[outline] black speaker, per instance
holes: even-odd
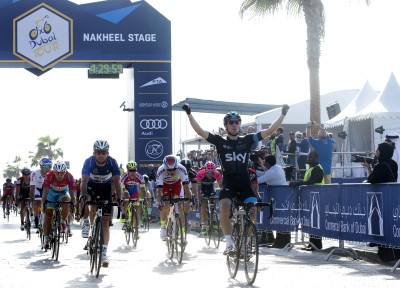
[[[337,115],[341,112],[340,106],[338,102],[335,102],[330,104],[326,107],[328,115],[328,118],[331,119]]]

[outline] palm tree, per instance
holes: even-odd
[[[307,62],[309,70],[310,100],[310,121],[316,121],[321,124],[320,109],[320,93],[319,70],[319,63],[321,47],[321,39],[323,39],[325,30],[325,12],[322,0],[243,0],[240,10],[240,14],[242,18],[246,11],[252,12],[254,16],[263,16],[267,14],[273,14],[286,6],[286,9],[289,14],[298,15],[304,14],[307,30]],[[371,0],[365,0],[368,6]]]
[[[57,146],[57,144],[60,139],[59,137],[55,138],[52,138],[48,135],[44,137],[40,137],[38,140],[39,142],[37,145],[37,151],[36,153],[31,151],[28,152],[31,154],[28,158],[32,158],[31,163],[31,167],[36,166],[37,166],[41,158],[45,157],[49,157],[51,159],[55,160],[59,158],[59,157],[63,157],[63,150],[60,148],[54,149],[53,147]]]
[[[20,169],[22,159],[20,156],[16,156],[13,162],[11,163],[7,163],[7,167],[6,168],[3,172],[3,177],[6,178],[17,178],[20,176],[20,172],[21,168]]]

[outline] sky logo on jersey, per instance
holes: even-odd
[[[235,154],[237,153],[235,152],[231,153],[233,154],[228,153],[230,154],[225,154],[226,160],[227,162],[234,161],[238,161],[244,163],[245,163],[245,161],[247,153],[242,154],[242,153]]]
[[[163,78],[159,77],[146,83],[141,86],[140,87],[140,88],[148,86],[163,84],[166,84],[167,83]]]

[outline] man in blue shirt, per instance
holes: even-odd
[[[307,128],[307,136],[310,144],[319,155],[319,161],[324,171],[324,180],[325,184],[331,184],[331,172],[333,151],[336,149],[336,143],[334,139],[328,136],[327,131],[321,125],[314,121],[308,123]],[[314,128],[318,128],[318,138],[311,137],[311,130]]]

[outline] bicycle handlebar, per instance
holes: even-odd
[[[118,203],[110,202],[109,204],[108,200],[103,200],[95,199],[97,200],[88,201],[88,200],[83,202],[83,203],[80,216],[82,218],[84,215],[84,213],[86,205],[98,205],[98,204],[102,205],[102,203],[105,207],[105,205],[116,206],[118,207],[117,219],[121,218],[120,217],[121,208],[119,204]]]

